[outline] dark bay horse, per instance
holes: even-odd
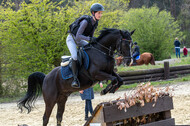
[[[153,53],[144,52],[146,53],[144,53],[140,55],[140,59],[136,60],[136,64],[137,63],[136,65],[143,65],[143,64],[148,65],[148,64],[155,65],[155,60],[153,55],[151,54]],[[122,56],[120,56],[114,59],[116,59],[116,65],[119,66],[122,64],[127,64],[127,66],[134,66],[132,63],[132,61],[130,64],[126,62]]]
[[[83,71],[79,71],[78,78],[80,82],[80,88],[72,88],[71,85],[73,78],[65,80],[62,79],[61,70],[61,66],[55,68],[50,72],[46,75],[40,72],[36,72],[30,75],[28,79],[28,88],[25,97],[21,99],[18,103],[18,107],[20,108],[22,113],[23,108],[27,109],[29,113],[34,106],[33,106],[36,99],[42,91],[45,104],[45,110],[43,118],[43,126],[47,126],[52,110],[55,104],[57,104],[57,116],[56,114],[57,122],[57,126],[61,126],[62,118],[65,108],[65,104],[69,95],[73,92],[83,90],[92,86],[99,81],[107,80],[111,80],[111,82],[105,89],[101,91],[102,96],[107,93],[114,93],[123,83],[123,81],[119,75],[113,71],[115,62],[112,54],[116,51],[125,57],[131,57],[131,52],[132,40],[131,36],[135,31],[129,32],[116,29],[109,29],[105,28],[105,29],[101,31],[100,35],[97,39],[97,43],[87,45],[84,49],[89,56],[89,60],[90,62],[89,67],[86,73]],[[88,73],[88,76],[85,74]]]

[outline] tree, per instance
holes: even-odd
[[[26,4],[24,1],[21,5],[20,10],[16,11],[12,10],[11,6],[6,9],[1,9],[0,17],[1,21],[0,30],[1,28],[0,35],[0,39],[2,43],[2,52],[1,56],[3,67],[2,71],[4,76],[3,77],[7,85],[14,80],[18,82],[17,87],[15,82],[6,87],[14,86],[14,87],[18,88],[23,85],[21,85],[22,78],[27,78],[27,76],[33,72],[37,71],[41,71],[45,73],[49,72],[53,68],[61,63],[60,57],[65,54],[69,54],[67,48],[65,44],[65,40],[67,35],[68,26],[69,24],[67,22],[68,18],[65,14],[65,10],[55,5],[51,2],[47,1],[39,2],[42,0],[35,0],[30,4]],[[12,88],[13,90],[16,88]]]
[[[184,33],[186,37],[186,38],[187,39],[183,40],[183,44],[186,46],[190,47],[190,9],[189,11],[190,5],[190,1],[188,0],[183,0],[183,3],[181,9],[180,13],[181,12],[177,18],[178,18],[178,22],[179,21],[183,31],[184,31]]]
[[[19,11],[14,11],[11,5],[8,7],[1,9],[0,18],[1,22],[0,29],[0,39],[2,42],[2,61],[3,67],[2,69],[4,81],[6,81],[6,84],[10,84],[9,87],[17,85],[10,90],[18,89],[23,87],[21,83],[21,79],[26,78],[31,73],[36,71],[40,71],[46,73],[50,71],[55,67],[60,65],[61,57],[63,55],[70,55],[68,50],[66,44],[67,31],[69,30],[69,26],[74,20],[82,15],[86,14],[91,15],[90,8],[93,3],[99,2],[104,5],[106,10],[99,24],[98,30],[95,34],[96,37],[100,30],[104,27],[117,28],[120,24],[120,19],[117,17],[121,17],[123,12],[121,9],[126,8],[126,2],[119,2],[116,0],[111,1],[107,0],[99,0],[72,2],[68,2],[64,7],[60,6],[62,3],[57,4],[49,1],[50,0],[32,0],[31,3],[27,4],[24,1],[21,5]],[[12,82],[13,80],[18,82],[18,85],[14,84],[17,82]],[[110,4],[114,4],[113,8]],[[7,82],[10,81],[10,83]]]
[[[159,11],[159,7],[154,7],[148,8],[142,7],[144,8],[135,9],[131,9],[123,15],[123,19],[124,19],[123,25],[121,25],[121,28],[125,28],[132,29],[130,30],[136,29],[135,33],[133,36],[133,40],[138,42],[140,46],[141,50],[141,53],[146,52],[154,53],[152,54],[155,56],[156,60],[161,60],[169,57],[171,52],[172,48],[174,48],[173,42],[175,37],[178,36],[179,38],[183,38],[182,33],[181,31],[180,33],[180,27],[177,21],[175,21],[171,14],[163,10],[164,11]]]

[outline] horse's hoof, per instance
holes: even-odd
[[[114,87],[108,92],[111,93],[115,93],[119,88],[118,87]]]

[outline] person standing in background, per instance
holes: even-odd
[[[187,46],[184,46],[183,51],[184,57],[187,57],[188,51],[186,47]]]
[[[176,55],[176,58],[178,58],[178,55],[180,59],[180,46],[181,44],[177,37],[176,36],[174,43]]]
[[[93,113],[93,109],[91,100],[94,99],[94,94],[93,87],[83,90],[79,91],[80,95],[82,100],[85,100],[85,120],[89,119],[88,118],[88,114],[90,111],[91,116]],[[100,87],[103,88],[103,85],[101,81],[100,83]]]

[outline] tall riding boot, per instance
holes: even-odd
[[[72,68],[71,68],[73,73],[73,77],[74,79],[71,85],[73,88],[80,88],[80,83],[77,77],[78,75],[77,62],[77,60],[72,60]]]

